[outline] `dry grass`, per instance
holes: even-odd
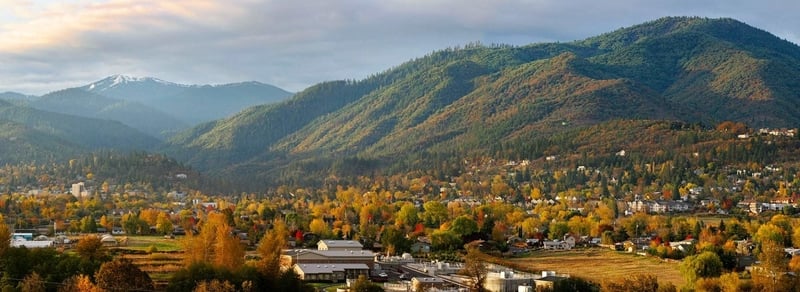
[[[685,282],[680,273],[677,262],[666,262],[654,257],[640,256],[603,249],[591,249],[587,250],[557,251],[537,251],[525,258],[508,259],[508,261],[532,271],[553,270],[559,273],[565,273],[599,283],[606,279],[616,279],[637,274],[650,274],[656,276],[659,282],[665,283],[669,282],[678,287],[683,286]]]

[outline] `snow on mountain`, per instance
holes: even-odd
[[[85,86],[84,89],[88,91],[102,92],[122,85],[137,84],[148,84],[183,87],[192,87],[188,85],[179,84],[152,77],[139,77],[117,74],[118,75],[113,75]]]

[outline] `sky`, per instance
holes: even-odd
[[[261,81],[295,92],[322,81],[346,79],[361,79],[434,51],[475,42],[520,45],[543,42],[568,42],[667,16],[730,17],[767,31],[796,44],[800,43],[800,0],[602,0],[263,0],[60,0],[0,0],[0,92],[9,91],[40,95],[55,90],[85,85],[115,74],[157,78],[184,84],[218,84],[247,81]]]

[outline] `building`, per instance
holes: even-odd
[[[368,276],[370,268],[364,264],[295,264],[293,267],[296,274],[304,281],[330,281],[335,283],[344,281],[347,279],[356,279],[361,275]]]
[[[80,198],[82,197],[86,197],[89,195],[88,191],[85,186],[84,182],[80,182],[78,183],[72,184],[71,191],[73,196]]]
[[[355,250],[362,250],[363,246],[360,242],[352,240],[320,240],[317,245],[319,250],[348,250],[346,251]]]
[[[375,255],[372,251],[366,250],[318,250],[296,249],[289,250],[284,250],[281,259],[282,266],[286,268],[291,267],[297,264],[310,264],[317,265],[334,264],[338,265],[345,264],[366,264],[371,270],[375,262]]]
[[[552,290],[554,286],[554,283],[568,278],[568,277],[556,275],[555,271],[543,271],[541,278],[534,279],[536,290]]]
[[[511,271],[504,271],[502,272],[492,272],[488,273],[484,287],[489,291],[496,292],[517,292],[519,286],[531,286],[535,285],[534,277],[530,274],[520,273],[515,273]]]

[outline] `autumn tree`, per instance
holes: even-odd
[[[172,232],[173,230],[173,225],[171,220],[166,212],[162,212],[158,214],[156,221],[156,231],[161,234],[168,234]]]
[[[100,237],[96,235],[87,235],[80,238],[77,243],[75,247],[75,252],[83,258],[93,262],[108,260],[108,256],[105,249],[103,245]]]
[[[215,279],[208,281],[200,281],[193,291],[194,292],[235,292],[236,288],[233,284],[226,280],[222,281],[217,279]]]
[[[423,203],[424,211],[420,217],[424,222],[427,226],[437,226],[446,221],[448,217],[447,207],[439,201],[432,201],[434,200]]]
[[[10,230],[8,226],[6,225],[4,217],[0,213],[0,258],[3,258],[6,252],[10,246],[11,236],[12,235]]]
[[[149,291],[154,289],[154,284],[149,275],[141,270],[128,259],[120,258],[103,264],[95,275],[95,279],[99,288],[109,291]]]
[[[395,216],[395,226],[401,227],[405,226],[406,227],[412,227],[416,224],[419,219],[417,207],[413,203],[409,202],[405,202],[400,208],[400,209]]]
[[[658,291],[658,284],[657,279],[654,275],[638,274],[633,275],[617,279],[607,279],[601,282],[601,291],[620,292],[637,292],[641,291],[645,292],[654,292]]]
[[[466,236],[474,233],[478,231],[478,226],[476,222],[471,218],[465,215],[463,215],[454,219],[451,224],[449,230],[453,232],[459,236]]]
[[[481,257],[481,253],[477,249],[469,248],[464,259],[464,265],[462,269],[459,273],[467,277],[468,279],[470,291],[480,292],[487,291],[484,287],[488,272],[488,269]]]
[[[273,223],[272,229],[266,232],[266,233],[259,243],[257,250],[261,258],[258,264],[259,271],[266,276],[277,277],[280,273],[282,249],[288,244],[286,239],[289,234],[289,230],[284,222],[280,220],[275,220]]]
[[[238,238],[231,233],[233,229],[228,223],[224,214],[217,212],[209,213],[206,220],[200,227],[200,231],[198,235],[187,234],[183,241],[183,245],[185,250],[185,262],[187,266],[197,263],[210,263],[218,267],[225,267],[233,270],[241,266],[244,261],[244,249],[240,244]]]
[[[89,276],[83,275],[76,275],[66,279],[59,288],[57,292],[102,292],[103,290],[95,285],[91,280]]]
[[[718,277],[722,274],[723,264],[719,257],[715,252],[706,251],[696,255],[687,257],[680,263],[680,268],[683,275],[689,285],[692,285],[700,278]]]
[[[46,291],[45,281],[38,273],[34,272],[26,276],[18,285],[18,289],[23,292],[42,292]]]

